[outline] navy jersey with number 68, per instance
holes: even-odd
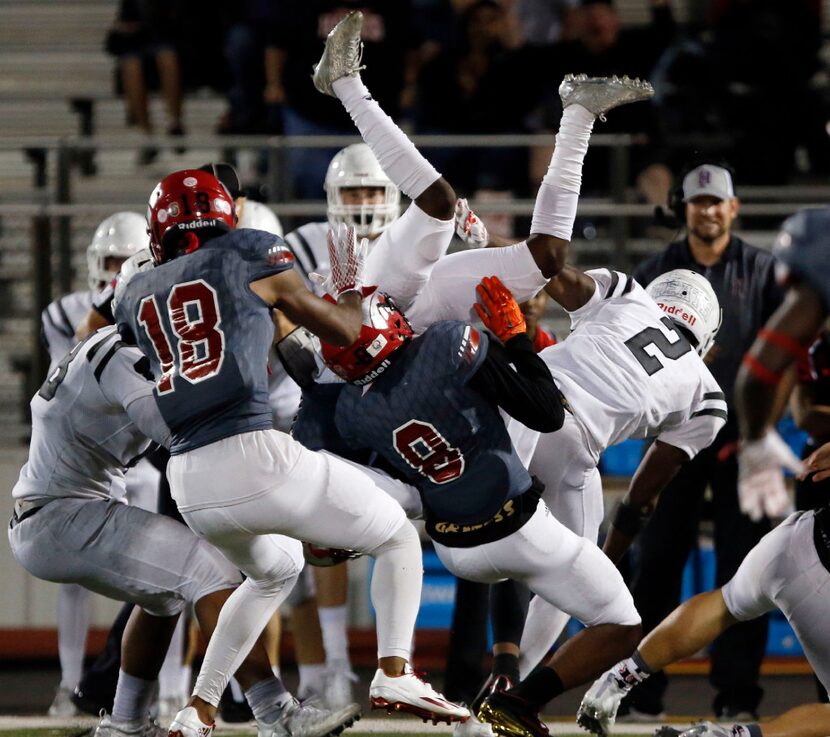
[[[381,455],[421,492],[425,505],[436,518],[462,524],[473,523],[489,518],[508,500],[528,491],[532,480],[514,450],[497,406],[467,384],[484,360],[488,348],[487,337],[463,322],[445,321],[435,324],[409,344],[386,371],[366,389],[349,384],[344,388],[337,403],[335,418],[337,428],[343,437],[358,446],[370,448]]]
[[[156,380],[155,395],[161,412],[172,433],[171,453],[176,454],[240,433],[271,428],[273,424],[268,398],[267,364],[274,333],[271,310],[249,287],[251,282],[293,268],[293,257],[281,238],[259,230],[241,229],[207,241],[197,250],[132,277],[115,312],[121,330],[127,329],[150,360]]]

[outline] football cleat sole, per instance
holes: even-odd
[[[478,713],[478,717],[481,721],[489,723],[495,733],[504,737],[541,737],[538,733],[525,727],[521,722],[513,718],[508,714],[492,707],[485,702],[480,708]]]
[[[434,726],[441,722],[449,725],[453,723],[465,723],[470,717],[458,717],[450,715],[437,714],[428,710],[403,702],[390,702],[381,697],[370,697],[370,703],[373,710],[385,710],[388,714],[393,714],[397,712],[403,712],[421,718],[424,723],[431,722]]]

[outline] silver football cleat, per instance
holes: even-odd
[[[564,109],[573,104],[579,104],[603,120],[605,113],[618,106],[648,99],[654,96],[654,89],[649,82],[636,79],[631,79],[627,76],[619,77],[589,77],[583,74],[565,76],[559,88],[559,93]]]
[[[336,24],[327,37],[324,50],[319,62],[313,68],[313,82],[316,89],[329,96],[336,96],[331,86],[334,81],[345,76],[356,74],[364,68],[361,64],[363,49],[363,45],[360,39],[363,21],[363,13],[358,10],[350,13]]]

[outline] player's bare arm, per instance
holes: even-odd
[[[790,398],[789,407],[796,425],[814,438],[825,438],[830,437],[830,405],[817,404],[817,393],[814,387],[808,384],[797,384]]]
[[[251,283],[250,288],[266,303],[281,310],[291,322],[305,327],[317,335],[323,340],[339,346],[352,344],[359,336],[362,320],[361,297],[356,291],[344,292],[335,303],[322,299],[309,291],[299,274],[294,270],[288,270]]]
[[[589,301],[596,290],[596,282],[592,278],[573,266],[563,266],[559,272],[547,283],[545,290],[553,299],[565,309],[571,312],[581,307]]]
[[[771,421],[777,387],[785,373],[812,341],[827,317],[827,309],[818,294],[808,287],[801,285],[796,285],[788,291],[783,303],[770,319],[762,330],[745,357],[736,382],[736,400],[740,421],[741,436],[746,440],[758,439],[763,435]]]
[[[653,511],[659,494],[674,477],[689,458],[685,451],[657,439],[649,448],[631,480],[628,491],[622,500],[615,513],[603,550],[613,562],[617,564]]]
[[[76,330],[76,339],[82,340],[95,331],[110,324],[95,308],[89,310],[88,314],[78,326]]]

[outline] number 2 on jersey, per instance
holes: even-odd
[[[671,334],[677,337],[677,341],[671,342],[659,328],[653,327],[646,328],[625,341],[626,345],[646,372],[650,376],[661,370],[664,366],[660,359],[646,351],[647,346],[652,346],[668,359],[675,360],[679,358],[692,350],[691,345],[684,335],[677,331],[671,320],[664,316],[661,320]]]
[[[157,383],[157,390],[160,395],[175,391],[174,378],[177,373],[193,384],[218,374],[224,359],[225,336],[220,328],[221,320],[216,291],[201,279],[175,285],[171,291],[166,304],[169,322],[175,335],[176,345],[174,349],[163,328],[155,296],[145,297],[139,305],[138,320],[152,343],[161,366],[162,374]]]

